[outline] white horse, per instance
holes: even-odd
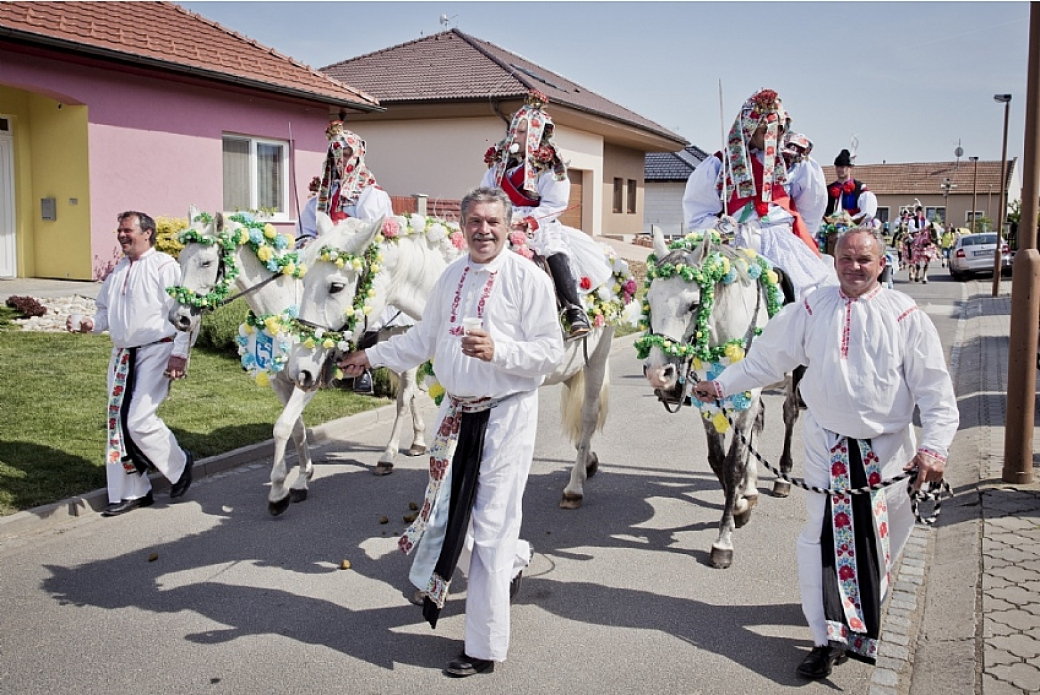
[[[250,233],[228,215],[218,213],[214,216],[202,215],[193,207],[189,214],[189,238],[179,255],[181,296],[187,303],[179,301],[171,311],[170,319],[179,330],[192,331],[196,329],[204,308],[215,308],[198,300],[223,286],[224,294],[241,293],[255,316],[279,315],[289,307],[299,304],[303,289],[298,279],[269,269],[249,244],[240,244],[235,240],[241,232]],[[302,413],[316,391],[297,389],[283,371],[276,372],[269,384],[285,408],[273,428],[274,450],[268,506],[271,515],[278,515],[285,511],[291,502],[301,502],[308,497],[308,484],[314,473]],[[289,490],[285,485],[288,475],[285,453],[290,435],[294,441],[298,456],[298,474]],[[421,417],[415,416],[416,433],[412,448],[425,450],[423,435],[425,424]],[[399,392],[397,420],[394,427],[394,436],[398,435],[401,418],[407,407]],[[397,452],[397,441],[393,437],[383,456]],[[415,373],[409,378],[415,383]]]
[[[654,233],[654,254],[648,265],[649,286],[644,300],[650,314],[646,334],[637,344],[637,349],[647,354],[643,372],[661,400],[680,409],[687,396],[687,388],[699,378],[709,379],[708,369],[721,369],[721,362],[741,359],[769,318],[769,309],[777,310],[780,302],[778,287],[754,279],[767,271],[743,251],[719,243],[706,231],[699,240],[695,237],[671,251],[659,233]],[[731,435],[728,453],[724,448],[727,424],[722,412],[700,416],[707,438],[709,464],[723,487],[725,501],[718,539],[712,544],[711,561],[716,568],[730,567],[733,556],[732,530],[746,524],[758,500],[757,465],[736,433]],[[764,410],[760,388],[743,394],[726,406],[738,430],[752,443],[764,428]],[[798,413],[796,392],[789,378],[784,408],[785,442],[780,468],[786,473],[791,470],[790,439]],[[778,480],[773,494],[786,497],[790,485]]]
[[[319,235],[319,247],[329,247],[351,261],[369,257],[359,264],[320,262],[320,248],[305,277],[300,320],[326,330],[341,330],[348,323],[347,316],[353,316],[359,323],[345,328],[348,333],[358,334],[365,305],[369,315],[378,315],[387,304],[392,304],[414,319],[420,320],[429,293],[442,273],[461,253],[442,232],[401,233],[392,241],[376,242],[376,229],[355,233],[340,226]],[[592,329],[586,338],[569,343],[562,364],[546,379],[545,384],[563,383],[562,404],[563,424],[577,449],[577,457],[560,504],[562,508],[575,509],[582,505],[584,481],[598,469],[598,457],[589,449],[594,430],[602,428],[607,414],[609,393],[608,360],[613,327],[604,326]],[[319,352],[293,351],[285,370],[305,389],[318,378],[323,355]],[[382,257],[375,272],[370,272],[373,253],[377,246]],[[360,295],[350,290],[359,285]],[[368,278],[358,283],[359,274]]]

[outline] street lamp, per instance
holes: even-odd
[[[977,164],[979,157],[977,156],[972,156],[968,158],[973,162],[974,167],[973,180],[973,195],[971,215],[972,215],[971,229],[971,233],[976,233],[977,207]]]
[[[943,222],[945,225],[949,225],[950,214],[948,204],[948,198],[953,189],[954,189],[958,186],[952,183],[951,178],[944,178],[943,182],[940,185],[944,198],[944,211]]]
[[[997,242],[994,254],[994,274],[992,286],[992,297],[999,297],[1002,265],[1002,253],[1007,202],[1006,197],[1007,186],[1006,177],[1006,162],[1009,116],[1009,111],[1012,94],[994,94],[994,100],[998,103],[1003,103],[1005,107],[1004,112],[1003,140],[1002,149],[1002,163],[1000,185],[1000,199],[997,232]]]

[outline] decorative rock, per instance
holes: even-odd
[[[13,323],[22,326],[23,331],[48,332],[64,332],[67,318],[73,314],[81,314],[86,317],[92,317],[96,312],[96,303],[93,299],[77,295],[55,298],[34,298],[47,309],[47,313],[43,316],[26,319],[15,319]]]

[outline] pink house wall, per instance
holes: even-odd
[[[206,87],[174,81],[159,73],[143,75],[6,52],[0,64],[0,83],[46,95],[66,103],[88,106],[88,129],[92,254],[108,259],[117,248],[114,238],[115,216],[125,209],[139,209],[153,216],[186,216],[190,203],[202,210],[215,211],[222,207],[222,134],[233,133],[288,141],[292,129],[294,158],[289,161],[301,207],[307,202],[307,184],[320,170],[326,149],[325,128],[329,119],[329,108],[321,103],[273,98],[258,91],[247,92],[223,85]],[[290,217],[295,220],[295,204],[290,191]],[[290,222],[279,226],[291,230]]]

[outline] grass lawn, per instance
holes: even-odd
[[[107,335],[80,335],[0,330],[0,515],[5,515],[106,486],[103,464],[105,438],[106,374],[112,343]],[[199,459],[270,438],[273,425],[282,408],[271,389],[258,386],[244,374],[236,358],[196,348],[192,355],[189,378],[177,382],[158,413],[175,433],[181,445],[196,452]],[[357,395],[349,391],[333,389],[318,393],[303,415],[310,426],[390,403],[388,399]],[[0,327],[11,315],[0,311]]]

